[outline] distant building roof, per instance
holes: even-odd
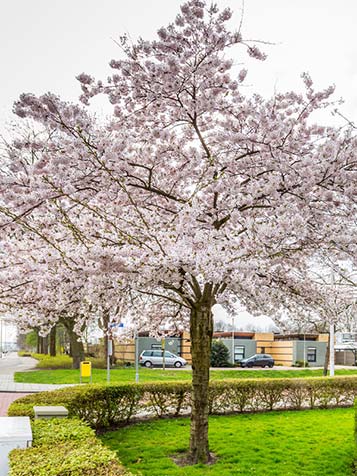
[[[216,338],[220,338],[218,337],[225,338],[232,338],[234,334],[234,338],[249,339],[253,339],[253,338],[255,334],[254,332],[249,332],[233,331],[235,332],[229,331],[218,331],[213,333],[213,337]]]
[[[319,334],[311,334],[305,333],[307,334],[296,333],[292,333],[294,334],[275,334],[274,336],[274,340],[310,340],[315,341],[319,338]]]

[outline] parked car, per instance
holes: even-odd
[[[267,367],[272,368],[274,365],[274,359],[270,356],[272,355],[264,354],[256,354],[248,358],[242,359],[240,362],[241,367],[251,367],[255,366],[260,367]]]
[[[158,366],[162,367],[164,359],[163,358],[163,350],[145,350],[140,354],[139,361],[140,365],[144,366],[149,368],[154,366]],[[169,367],[174,367],[179,368],[187,364],[186,360],[168,351],[165,351],[165,366]]]

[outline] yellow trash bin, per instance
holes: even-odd
[[[91,362],[89,361],[84,361],[80,362],[80,382],[82,382],[82,378],[84,377],[88,377],[90,378],[90,382],[92,382],[92,381]]]

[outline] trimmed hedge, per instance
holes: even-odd
[[[94,431],[78,419],[40,419],[32,422],[33,436],[33,448],[11,450],[9,457],[10,465],[10,476],[131,476],[119,463],[114,452],[105,447],[95,437]]]
[[[95,429],[126,424],[136,418],[188,415],[191,408],[191,382],[182,382],[111,385],[84,385],[30,395],[17,400],[9,407],[8,414],[13,416],[26,415],[33,417],[33,405],[64,405],[69,411],[69,415],[81,418]],[[357,377],[353,376],[336,377],[275,379],[234,379],[211,382],[209,392],[209,410],[211,414],[220,414],[236,412],[247,412],[310,408],[322,408],[352,405],[357,393]]]

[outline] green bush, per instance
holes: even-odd
[[[19,357],[31,357],[31,352],[27,351],[18,351],[17,353]]]
[[[101,358],[89,357],[87,358],[86,356],[86,360],[91,362],[92,366],[92,368],[105,369],[107,366],[106,360]]]
[[[42,369],[72,369],[72,359],[69,355],[63,354],[55,356],[51,356],[48,354],[42,354],[32,353],[21,351],[17,353],[20,356],[30,356],[39,361],[38,362],[35,368]],[[89,357],[87,360],[91,362],[93,368],[106,368],[106,363],[105,359]]]
[[[230,366],[229,359],[229,351],[225,344],[222,341],[218,340],[214,340],[212,341],[210,362],[212,367],[223,367]]]
[[[301,360],[297,360],[293,366],[296,367],[302,368],[302,367],[306,368],[309,367],[309,363],[307,361]]]
[[[84,422],[76,418],[53,418],[49,419],[37,419],[32,422],[33,446],[56,445],[69,440],[72,441],[92,439],[95,437],[94,431]]]
[[[61,389],[49,392],[43,392],[26,396],[11,404],[8,410],[8,416],[19,416],[24,415],[34,417],[33,405],[63,405],[68,409],[70,417],[76,416],[89,423],[92,427],[101,428],[128,422],[140,408],[139,402],[145,391],[143,386],[132,384],[115,386],[94,384],[83,386],[75,386]]]
[[[191,382],[170,382],[112,385],[91,385],[70,387],[50,392],[44,392],[23,397],[12,403],[7,413],[11,416],[27,415],[33,418],[33,405],[64,405],[69,411],[69,417],[75,416],[85,421],[96,429],[125,424],[140,416],[155,417],[187,415],[190,411],[192,390]],[[357,377],[352,376],[331,377],[260,379],[231,379],[211,382],[209,390],[209,409],[211,414],[219,414],[237,412],[267,411],[285,409],[322,408],[352,405],[357,391]]]
[[[100,441],[96,439],[93,431],[83,422],[73,419],[43,419],[32,422],[33,434],[33,448],[12,450],[9,455],[10,467],[10,476],[119,476],[130,475],[120,465],[116,457],[115,453],[103,446]]]
[[[36,354],[34,353],[30,355],[38,361],[36,368],[41,369],[72,369],[72,358],[69,356],[64,354],[62,355],[52,356],[44,354]]]

